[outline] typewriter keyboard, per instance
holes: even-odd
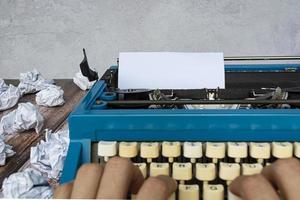
[[[123,142],[101,141],[97,143],[93,143],[92,157],[92,161],[103,163],[108,161],[110,157],[117,156],[128,158],[140,169],[144,177],[163,175],[171,176],[178,181],[178,190],[169,198],[181,200],[186,199],[222,200],[228,197],[228,199],[235,199],[228,194],[227,187],[234,179],[240,175],[250,175],[260,173],[264,166],[268,165],[278,159],[294,157],[300,158],[300,142],[274,142],[270,143],[262,142],[176,142]]]

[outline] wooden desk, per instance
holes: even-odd
[[[56,85],[61,86],[64,91],[65,104],[62,106],[49,108],[47,107],[38,106],[39,110],[44,118],[44,124],[43,129],[50,129],[54,132],[59,130],[62,128],[67,127],[67,118],[69,114],[78,103],[85,93],[85,91],[80,90],[73,82],[72,80],[66,79],[62,79],[58,80],[55,80]],[[6,159],[6,165],[1,167],[0,168],[0,187],[2,187],[3,180],[11,174],[21,169],[24,165],[28,166],[28,162],[30,155],[30,149],[32,146],[36,146],[39,141],[44,138],[44,132],[37,134],[33,129],[28,131],[24,132],[6,136],[6,142],[13,146],[13,150],[17,153],[11,157]],[[23,96],[18,102],[30,102],[36,105],[35,98],[35,94],[29,94]],[[9,112],[17,107],[17,104],[15,107],[9,110],[4,111],[0,111],[0,120],[3,115]],[[13,84],[16,86],[19,82],[16,80],[7,80],[4,82]]]

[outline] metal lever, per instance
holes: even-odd
[[[94,71],[89,68],[91,67],[89,67],[86,54],[85,49],[83,49],[84,58],[82,62],[80,64],[81,74],[82,72],[83,76],[87,77],[89,80],[90,81],[98,80],[98,76],[97,72]]]

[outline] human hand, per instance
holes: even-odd
[[[248,176],[240,176],[233,181],[230,186],[230,191],[234,194],[240,197],[244,200],[281,200],[279,199],[295,200],[300,199],[300,163],[297,159],[293,158],[291,159],[282,159],[278,160],[271,165],[264,168],[260,175],[259,174]]]
[[[162,200],[168,199],[168,197],[177,189],[177,184],[175,180],[166,176],[151,177],[146,180],[145,181],[139,169],[134,165],[133,165],[129,159],[114,157],[109,160],[106,165],[94,164],[88,164],[81,166],[77,173],[76,178],[73,182],[58,186],[54,194],[54,198],[64,199],[69,198],[91,199],[95,198],[102,199],[127,199],[127,194],[137,194],[137,199]]]

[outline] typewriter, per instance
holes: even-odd
[[[227,199],[227,185],[239,175],[248,175],[259,173],[263,167],[270,164],[278,159],[293,157],[300,158],[300,68],[299,57],[260,57],[225,57],[225,71],[226,89],[160,90],[144,90],[138,89],[118,90],[118,65],[110,67],[95,84],[81,101],[68,118],[71,140],[61,179],[61,184],[73,180],[80,165],[91,162],[106,163],[111,157],[118,156],[128,158],[139,167],[144,177],[163,175],[171,176],[179,182],[178,190],[170,199]],[[87,70],[85,74],[97,76]],[[266,60],[276,64],[264,64]],[[290,65],[290,60],[296,61]]]

